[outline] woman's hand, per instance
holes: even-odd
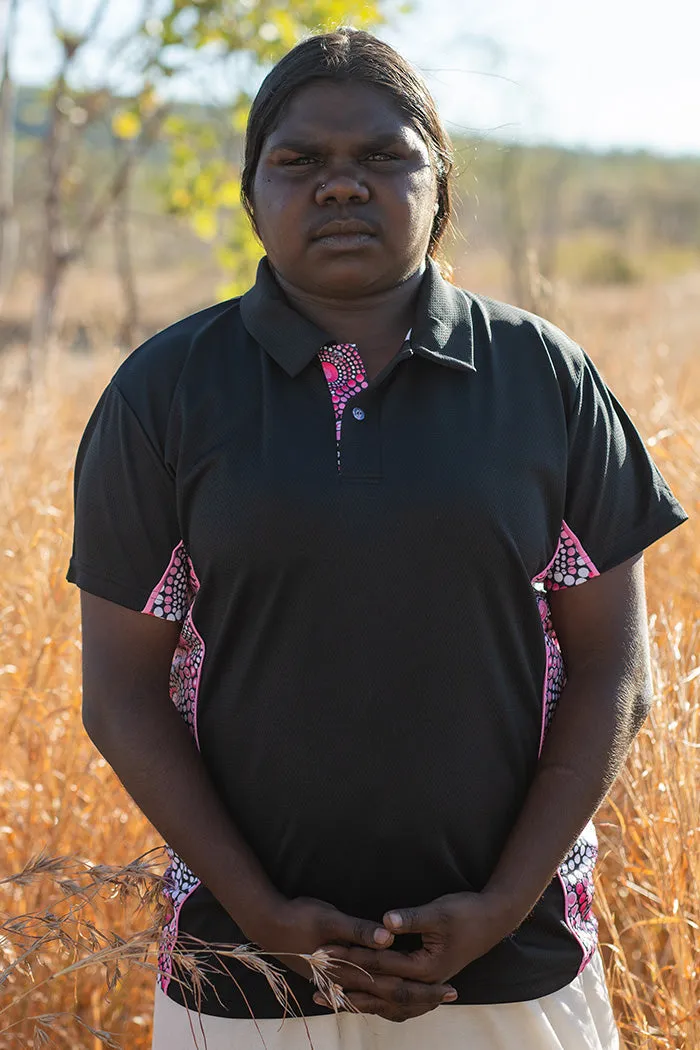
[[[443,896],[422,907],[398,909],[385,913],[384,924],[388,930],[398,933],[418,933],[422,934],[423,948],[410,953],[388,950],[377,952],[354,947],[324,944],[323,949],[342,962],[334,968],[334,978],[342,987],[347,999],[363,1012],[382,1012],[374,1008],[379,1004],[376,992],[366,991],[367,985],[358,981],[356,975],[359,971],[342,963],[353,963],[369,971],[378,982],[399,977],[405,984],[420,982],[444,988],[447,981],[478,957],[486,953],[517,925],[497,898],[485,893],[457,893]],[[392,916],[400,916],[400,924],[393,921]]]
[[[299,956],[312,954],[324,944],[329,945],[327,952],[331,957],[342,951],[356,951],[372,961],[383,953],[386,946],[375,940],[376,932],[387,937],[386,945],[393,943],[393,934],[374,921],[348,916],[332,905],[316,898],[300,897],[290,900],[284,900],[263,918],[246,923],[245,934],[266,952],[283,962],[286,967],[313,981],[313,970],[311,964]],[[367,974],[347,963],[341,969],[358,999],[356,1006],[361,1012],[379,1014],[391,1020],[401,1021],[433,1010],[442,1002],[451,987],[440,982],[425,982],[413,979],[404,979],[390,971],[388,976]],[[344,989],[336,980],[334,970],[328,970],[328,976],[336,1006],[348,1008],[349,1004],[343,993]]]

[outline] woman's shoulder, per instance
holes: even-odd
[[[186,316],[154,334],[130,352],[114,373],[112,381],[129,400],[129,393],[136,393],[146,387],[160,389],[166,397],[175,387],[189,357],[196,352],[205,352],[207,344],[219,342],[229,330],[228,322],[233,314],[237,313],[239,297],[211,305]]]
[[[145,433],[153,446],[165,458],[174,419],[178,414],[172,411],[177,403],[181,380],[189,383],[199,375],[207,373],[197,361],[194,368],[187,366],[196,357],[206,357],[218,347],[228,345],[238,312],[238,299],[232,299],[208,307],[186,316],[152,336],[131,352],[117,369],[111,379],[107,389],[119,402],[126,403],[131,421]]]
[[[580,344],[573,337],[548,318],[501,300],[466,289],[462,289],[472,303],[472,313],[478,311],[489,342],[498,341],[501,348],[508,352],[519,353],[531,348],[537,353],[545,354],[559,374],[563,369],[568,378],[575,382],[586,364],[587,356]]]

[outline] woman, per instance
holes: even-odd
[[[618,1043],[596,945],[596,921],[591,909],[595,832],[590,822],[648,709],[651,692],[641,552],[686,519],[629,420],[582,349],[551,323],[514,307],[460,290],[444,280],[434,259],[450,218],[450,146],[423,80],[393,49],[366,33],[345,30],[305,40],[272,70],[254,101],[247,136],[242,195],[266,253],[251,291],[178,322],[140,347],[119,367],[88,423],[77,457],[75,538],[68,578],[82,589],[85,727],[133,797],[169,844],[171,917],[164,930],[154,1025],[155,1049],[253,1047],[334,1050],[421,1048],[612,1050]],[[303,1016],[286,1018],[264,974],[215,953],[213,945],[250,942],[278,959]],[[213,947],[204,962],[219,965],[196,1018],[194,989],[173,971],[170,950],[188,934]],[[306,955],[323,947],[334,956],[335,1003],[316,995]]]

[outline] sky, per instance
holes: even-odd
[[[585,4],[563,0],[414,0],[414,11],[378,33],[422,70],[451,134],[462,130],[496,139],[551,143],[596,149],[649,149],[663,154],[700,154],[700,4],[693,0],[586,0]],[[19,29],[13,65],[18,82],[41,84],[56,62],[46,18],[47,0],[19,0]],[[108,35],[125,31],[138,0],[111,0],[106,30]],[[97,0],[54,0],[64,18],[80,26]],[[182,94],[203,98],[214,84],[193,81],[182,84]],[[97,75],[100,57],[86,55],[86,68]],[[8,0],[0,0],[0,13],[7,6]]]

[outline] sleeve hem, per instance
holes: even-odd
[[[148,594],[138,590],[131,585],[110,579],[79,564],[76,560],[71,558],[65,579],[80,589],[135,611],[142,612],[148,599]]]
[[[621,538],[613,552],[602,559],[594,559],[595,564],[601,574],[617,566],[632,557],[643,552],[647,548],[688,520],[688,516],[679,503],[674,500],[673,506],[669,507],[669,513],[644,524]]]

